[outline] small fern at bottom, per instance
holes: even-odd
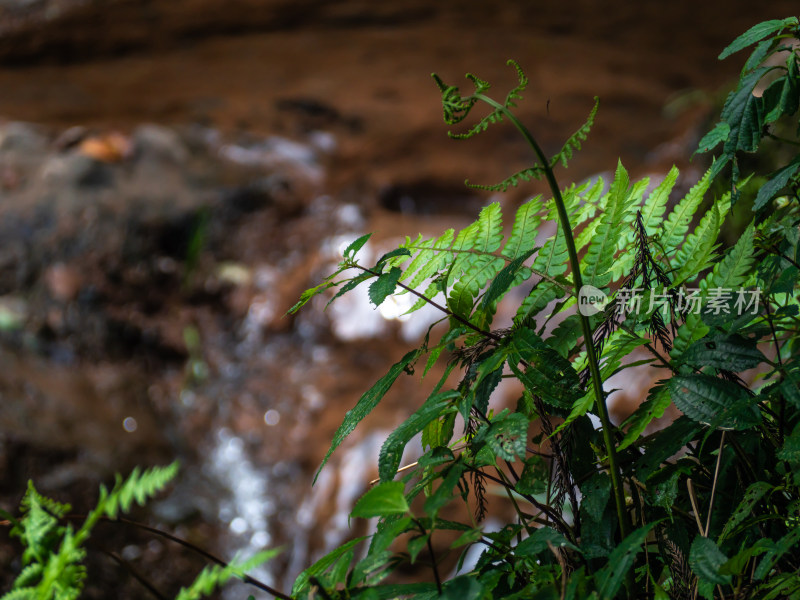
[[[76,532],[70,524],[62,525],[60,520],[71,510],[69,505],[59,503],[40,494],[31,481],[20,506],[21,517],[17,519],[3,510],[3,516],[13,523],[10,534],[19,538],[24,547],[22,558],[23,570],[17,577],[11,590],[2,596],[0,600],[14,600],[31,599],[42,600],[79,598],[87,572],[83,563],[86,554],[83,547],[97,521],[103,517],[115,518],[120,511],[127,512],[135,501],[141,505],[148,499],[164,489],[177,473],[178,465],[174,463],[165,467],[157,467],[141,472],[137,469],[123,482],[120,476],[110,493],[101,485],[100,498],[96,506],[87,516],[80,528]]]

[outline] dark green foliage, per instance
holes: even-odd
[[[546,157],[512,110],[529,82],[515,61],[519,83],[501,103],[486,95],[490,83],[468,74],[475,91],[466,97],[436,76],[446,124],[460,124],[479,102],[489,106],[491,113],[454,138],[467,139],[502,121],[516,126],[536,156],[535,164],[486,189],[503,190],[535,177],[548,179],[553,199],[532,198],[518,209],[505,239],[500,205],[488,205],[471,225],[430,238],[410,238],[371,267],[357,263],[358,240],[346,253],[339,272],[302,297],[339,285],[343,291],[370,280],[370,298],[377,306],[395,291],[419,297],[410,313],[429,302],[444,312],[450,326],[437,343],[429,339],[406,355],[348,414],[330,449],[334,450],[406,367],[428,353],[426,372],[436,360],[449,355],[447,374],[461,368],[461,381],[450,389],[445,375],[421,406],[389,436],[379,456],[380,483],[362,497],[352,515],[379,518],[366,558],[353,565],[351,544],[340,548],[311,568],[330,598],[646,598],[800,598],[800,568],[795,551],[800,538],[800,364],[798,360],[798,286],[800,238],[796,191],[800,157],[774,173],[757,192],[756,217],[727,251],[720,251],[722,226],[746,179],[739,176],[738,155],[757,151],[773,126],[796,116],[800,91],[799,51],[785,44],[785,35],[798,33],[797,18],[761,23],[736,40],[721,57],[756,44],[718,124],[700,143],[703,152],[722,144],[722,155],[692,189],[669,210],[666,202],[679,176],[675,168],[646,198],[647,180],[632,182],[620,163],[606,193],[603,182],[559,189],[552,168],[567,161],[586,138],[598,107],[555,157]],[[480,558],[447,581],[432,556],[431,583],[405,586],[383,585],[380,579],[405,560],[415,563],[442,529],[464,530],[452,547],[461,551],[475,543],[482,547]],[[602,382],[613,374],[651,364],[663,372],[638,410],[618,430],[608,420]],[[489,485],[504,493],[517,516],[496,533],[484,532],[479,521],[497,500],[486,491]],[[492,328],[497,307],[514,287],[527,286],[511,328]],[[494,394],[502,377],[515,377],[525,390],[513,409],[494,406]],[[698,215],[716,175],[733,164],[733,188]],[[439,517],[446,505],[464,502],[474,509],[477,520],[454,524]],[[649,425],[673,403],[686,415],[660,431],[642,438]],[[584,315],[581,283],[609,299],[604,310]],[[399,474],[402,451],[420,431],[423,456]],[[540,224],[557,218],[559,232],[537,245]],[[306,573],[294,586],[299,597],[315,597]],[[395,553],[390,541],[406,532],[406,555]],[[751,91],[767,74],[778,75],[758,97]],[[777,52],[783,66],[762,68],[762,61]],[[587,413],[599,416],[603,430],[592,429]],[[357,269],[358,276],[336,280],[345,269]],[[631,360],[636,349],[645,350],[649,358]],[[456,414],[464,419],[464,431],[456,431]],[[630,290],[641,290],[638,307]],[[787,189],[788,198],[772,202]]]

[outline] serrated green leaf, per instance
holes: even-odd
[[[673,249],[678,248],[684,239],[694,215],[701,204],[711,182],[711,172],[707,171],[704,175],[677,204],[670,213],[660,230],[656,232],[659,238],[659,244],[669,255],[674,253]]]
[[[782,116],[794,114],[797,110],[800,99],[800,86],[798,86],[798,70],[796,57],[792,53],[787,60],[787,74],[772,82],[762,94],[764,122],[768,124],[775,122]]]
[[[379,457],[379,474],[382,481],[388,481],[394,478],[407,443],[427,425],[434,420],[445,417],[445,412],[455,412],[455,407],[451,401],[455,398],[460,397],[460,393],[456,391],[449,391],[436,394],[428,398],[424,404],[403,423],[393,430],[382,446]]]
[[[758,211],[779,194],[800,169],[800,156],[798,156],[786,166],[770,175],[768,181],[760,188],[753,205],[753,211]]]
[[[483,297],[480,305],[481,309],[486,309],[494,305],[513,285],[517,285],[522,282],[518,278],[518,272],[523,268],[523,264],[532,254],[535,250],[531,249],[514,259],[499,272],[493,279],[489,287]]]
[[[783,447],[777,454],[779,458],[794,464],[800,464],[800,422],[794,428],[791,434],[785,438]]]
[[[796,544],[800,541],[800,526],[796,526],[772,545],[767,551],[754,572],[754,579],[761,580],[768,576],[776,563],[785,554]]]
[[[343,555],[348,552],[357,544],[366,539],[366,535],[346,542],[329,553],[302,572],[296,579],[293,585],[291,593],[293,597],[307,587],[311,577],[317,577],[326,571]]]
[[[509,348],[509,366],[517,377],[531,393],[540,396],[545,402],[560,408],[570,408],[577,397],[582,393],[579,378],[571,363],[545,342],[534,331],[522,326],[514,332]],[[523,370],[518,365],[523,362],[526,366]]]
[[[405,257],[411,256],[411,252],[405,247],[400,247],[386,253],[379,258],[372,270],[381,272],[383,264],[393,259],[403,258],[402,264],[406,259]],[[392,265],[396,266],[395,261],[392,261]]]
[[[534,244],[542,218],[541,213],[542,209],[541,196],[536,196],[521,205],[517,211],[511,233],[508,238],[501,253],[506,258],[512,261],[528,253],[534,248]]]
[[[731,576],[720,574],[720,568],[728,559],[711,539],[701,536],[697,536],[691,546],[689,557],[689,566],[698,578],[703,581],[708,582],[714,585],[727,585],[731,580]]]
[[[778,20],[768,20],[755,25],[739,36],[728,46],[721,52],[718,58],[722,60],[736,52],[740,51],[746,47],[762,40],[766,37],[780,32],[787,27],[794,27],[798,25],[798,20],[795,16]]]
[[[577,547],[571,543],[561,534],[550,527],[544,526],[537,529],[526,538],[517,544],[514,549],[515,556],[524,557],[534,557],[546,551],[549,552],[548,541],[555,548],[568,548],[572,550],[579,551]]]
[[[642,217],[642,222],[648,236],[652,236],[659,231],[670,194],[677,180],[680,171],[673,165],[669,172],[660,184],[650,193],[641,209]]]
[[[698,144],[698,148],[696,152],[703,153],[711,151],[720,143],[727,141],[730,133],[730,125],[725,122],[718,122],[715,127],[702,138]]]
[[[767,360],[758,348],[756,340],[746,339],[736,335],[729,336],[718,336],[703,338],[691,345],[681,357],[681,361],[698,367],[711,367],[717,369],[722,369],[734,372],[739,372],[756,367]]]
[[[734,246],[719,263],[715,265],[713,271],[700,283],[700,287],[704,290],[718,289],[725,290],[733,290],[745,284],[751,273],[751,269],[754,259],[754,226],[752,222],[741,235]]]
[[[443,593],[438,597],[442,600],[482,600],[484,596],[484,588],[480,581],[475,577],[468,575],[460,575],[445,583],[443,587]]]
[[[610,555],[606,566],[598,571],[596,577],[600,599],[609,600],[615,598],[629,570],[633,565],[636,554],[641,551],[641,546],[645,541],[650,531],[657,523],[653,522],[638,529],[626,537]]]
[[[369,233],[361,236],[348,245],[343,254],[345,258],[354,258],[355,254],[362,248],[371,237],[372,233]]]
[[[670,392],[674,403],[686,416],[700,423],[725,428],[746,429],[760,422],[760,413],[745,389],[735,383],[704,374],[676,375],[669,382]]]
[[[565,143],[559,153],[552,157],[550,161],[550,166],[555,167],[559,162],[565,169],[568,165],[568,161],[572,158],[574,152],[581,149],[581,142],[585,141],[593,125],[599,105],[599,98],[595,96],[595,103],[586,121]]]
[[[529,458],[525,461],[525,465],[519,479],[515,485],[515,489],[518,493],[526,495],[543,493],[546,489],[549,478],[549,472],[546,466],[542,462],[540,457],[534,456]]]
[[[526,448],[528,425],[527,417],[519,413],[509,413],[505,411],[492,420],[491,425],[484,425],[477,435],[475,439],[479,441],[485,440],[496,456],[504,460],[512,461],[526,454]]]
[[[403,514],[408,512],[409,506],[404,494],[404,484],[400,481],[386,481],[376,485],[370,489],[359,499],[351,512],[352,517],[370,518],[375,517],[384,517],[397,514]]]
[[[775,487],[767,482],[755,482],[747,488],[742,499],[728,519],[718,539],[719,544],[741,523],[752,514],[753,509],[756,504],[766,493]]]
[[[331,445],[315,475],[314,482],[331,455],[341,443],[355,428],[358,423],[365,418],[380,401],[406,367],[414,362],[423,353],[418,348],[409,352],[398,362],[391,367],[387,374],[382,377],[366,392],[362,395],[355,407],[346,413],[344,420],[334,435]]]
[[[637,460],[634,470],[641,481],[647,481],[659,468],[663,462],[675,454],[698,434],[700,427],[697,423],[686,417],[681,417],[666,428],[649,437],[644,447],[644,454]]]
[[[665,385],[658,385],[649,391],[647,400],[640,405],[626,420],[622,425],[622,429],[627,429],[625,436],[617,449],[622,450],[635,442],[652,421],[663,416],[665,410],[671,403],[671,398],[669,392],[669,388]]]
[[[419,553],[425,548],[430,537],[429,533],[414,537],[408,541],[407,548],[411,564],[414,564]]]
[[[725,195],[707,211],[694,231],[687,236],[686,240],[678,251],[671,265],[675,271],[671,274],[672,286],[677,287],[707,268],[714,254],[715,246],[724,218],[725,211],[722,204],[729,204],[729,196]]]
[[[402,272],[398,267],[393,267],[390,271],[379,276],[369,287],[369,296],[372,303],[377,307],[390,295],[394,293],[397,283]]]
[[[618,162],[617,170],[608,195],[604,211],[600,218],[601,222],[582,262],[583,283],[603,289],[609,282],[612,276],[607,272],[611,269],[617,250],[617,245],[623,230],[624,217],[631,207],[632,203],[628,175],[622,164]]]

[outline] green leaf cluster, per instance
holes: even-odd
[[[559,187],[553,168],[567,161],[586,139],[598,106],[557,155],[545,157],[532,134],[513,112],[528,79],[513,60],[519,83],[501,103],[487,95],[490,83],[470,74],[475,91],[466,97],[436,76],[447,124],[461,124],[479,103],[492,111],[455,138],[468,139],[503,121],[517,128],[536,156],[532,166],[487,189],[502,190],[535,177],[547,180],[553,197],[537,196],[519,205],[512,219],[504,219],[499,202],[485,207],[472,224],[431,236],[410,237],[372,266],[358,262],[358,240],[323,286],[340,288],[337,296],[365,283],[376,307],[392,294],[413,294],[417,299],[409,313],[429,304],[442,312],[444,327],[434,328],[358,401],[337,431],[326,459],[382,399],[396,379],[424,358],[426,375],[439,360],[445,364],[429,394],[388,437],[378,457],[379,479],[355,505],[351,517],[377,520],[373,533],[336,549],[298,577],[292,593],[301,598],[647,598],[800,598],[800,567],[794,551],[800,538],[800,384],[798,301],[800,211],[795,200],[771,202],[783,190],[795,191],[800,155],[770,176],[757,193],[756,214],[729,248],[722,242],[723,225],[748,178],[738,172],[738,154],[755,152],[772,124],[796,117],[800,82],[797,48],[785,42],[798,28],[797,18],[761,23],[735,41],[720,58],[756,43],[718,124],[701,142],[702,151],[723,144],[723,154],[682,198],[671,199],[680,173],[674,167],[655,188],[645,179],[633,182],[620,162],[611,180]],[[647,368],[661,370],[640,407],[618,427],[608,419],[606,382],[612,376]],[[388,583],[386,578],[406,563],[428,565],[430,576],[419,583]],[[455,573],[442,573],[434,548],[455,531],[450,550],[459,554]],[[516,515],[499,530],[486,530],[482,519],[501,502]],[[712,183],[727,164],[735,167],[732,192],[714,197]],[[515,405],[498,403],[499,383],[510,377],[523,390]],[[673,403],[683,415],[663,429],[652,431],[654,423]],[[402,466],[405,448],[419,439],[419,460]],[[499,304],[510,304],[514,321],[496,326]],[[465,506],[473,517],[447,520],[451,506]],[[605,305],[588,305],[583,288],[607,298]],[[760,96],[752,92],[767,73],[775,77]],[[783,67],[760,66],[771,54],[779,54]],[[472,546],[482,549],[476,563],[465,563]],[[543,235],[548,221],[560,224],[555,233]]]

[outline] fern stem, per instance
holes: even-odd
[[[615,444],[612,435],[612,427],[602,387],[602,381],[598,361],[592,341],[593,337],[591,326],[587,317],[578,311],[583,333],[598,415],[601,421],[604,444],[607,452],[621,539],[625,539],[628,535],[629,525],[621,473],[618,463]],[[555,202],[568,251],[576,297],[578,296],[583,285],[580,269],[580,265],[570,223],[565,204],[552,168],[547,158],[530,132],[507,107],[482,94],[475,94],[475,97],[483,101],[505,116],[516,127],[533,150],[544,172]]]

